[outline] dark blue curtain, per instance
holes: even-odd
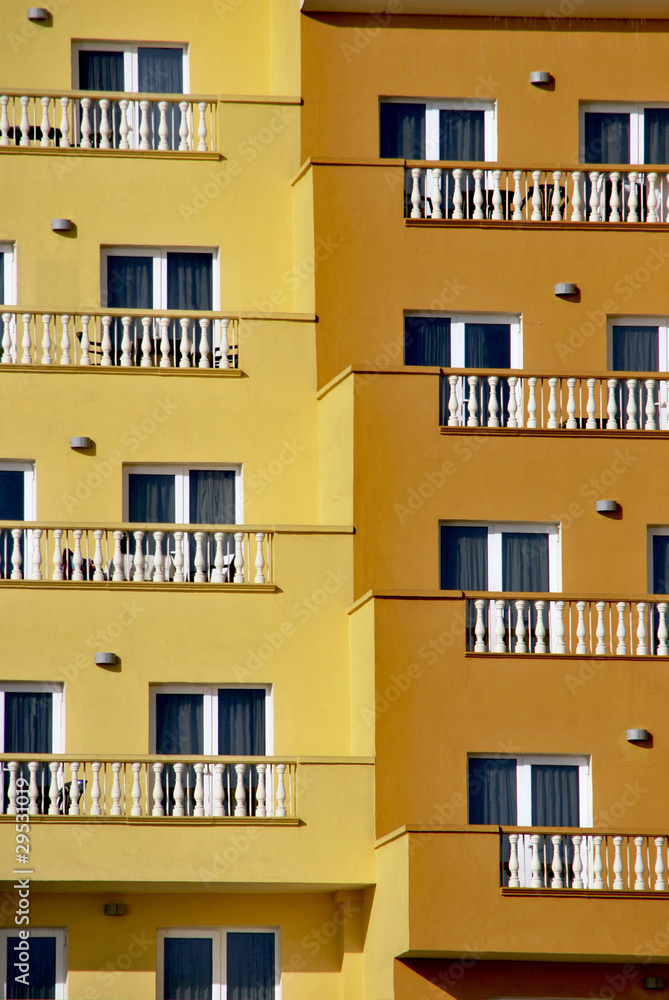
[[[669,163],[669,108],[644,108],[644,162],[649,164],[664,165]]]
[[[380,106],[380,158],[400,158],[410,160],[425,159],[425,104],[382,102]]]
[[[478,758],[470,758],[468,776],[469,824],[517,825],[516,763],[515,759]]]
[[[483,162],[485,157],[484,111],[459,109],[449,110],[442,109],[439,113],[439,160],[456,161]]]
[[[488,590],[487,539],[487,527],[474,527],[442,525],[440,529],[440,589],[483,591]],[[466,628],[466,649],[473,652],[475,641],[476,609],[473,600],[468,600],[465,612]]]
[[[630,160],[630,118],[629,113],[610,112],[586,112],[584,117],[585,121],[584,150],[584,162],[596,164],[628,164]]]
[[[538,592],[547,592],[549,588],[549,543],[547,534],[523,532],[503,532],[502,537],[502,591]]]
[[[414,366],[431,366],[450,367],[451,359],[450,339],[451,321],[449,317],[434,317],[406,316],[404,322],[404,364]]]
[[[0,297],[2,301],[2,305],[6,303],[7,296],[5,286],[5,273],[4,260],[5,254],[2,252],[0,252]]]
[[[533,765],[531,769],[532,825],[540,827],[576,827],[580,826],[579,801],[579,768],[575,765]]]
[[[234,524],[236,519],[235,502],[235,473],[231,470],[189,470],[190,524]]]
[[[156,753],[168,755],[202,755],[204,751],[203,710],[203,695],[184,693],[156,693]]]
[[[52,752],[52,694],[45,692],[5,692],[4,728],[5,738],[4,753],[24,753],[47,754]]]
[[[266,752],[266,715],[265,711],[266,695],[265,690],[255,689],[218,689],[218,754],[229,756],[264,756]],[[228,765],[224,777],[226,808],[229,814],[234,813],[236,778],[236,773],[233,766]],[[250,813],[254,813],[256,805],[257,771],[255,767],[248,767],[246,775],[247,803]],[[230,791],[230,802],[228,803],[228,787]]]
[[[275,934],[254,932],[227,932],[227,1000],[274,1000],[276,976],[275,967]]]
[[[211,938],[170,938],[164,938],[164,1000],[211,1000],[213,976],[213,951]]]
[[[652,585],[654,594],[669,594],[669,535],[654,535],[652,541],[652,572],[653,580]]]
[[[109,308],[153,309],[153,258],[144,256],[111,256],[107,256],[107,304]],[[141,358],[141,342],[143,335],[143,329],[140,319],[136,317],[131,324],[130,333],[132,344],[131,355],[136,365]],[[111,329],[112,345],[112,356],[114,364],[120,363],[123,328],[120,318],[114,318]]]
[[[612,366],[614,371],[632,372],[636,371],[649,372],[659,371],[659,331],[657,327],[641,326],[613,326],[612,331]],[[627,409],[629,398],[629,389],[625,380],[621,380],[618,386],[617,397],[619,414],[618,425],[625,428],[627,421]],[[648,395],[646,387],[641,380],[637,385],[635,396],[637,405],[637,421],[640,428],[644,428],[647,420],[645,411]],[[656,410],[656,423],[660,413]]]
[[[211,253],[184,252],[167,252],[167,309],[182,310],[186,314],[196,311],[210,311],[213,307],[213,259]],[[196,357],[191,362],[196,365],[200,347],[201,338],[199,324],[192,324],[189,333]],[[171,338],[175,344],[177,353],[181,336],[181,329],[177,320],[171,322]],[[210,324],[209,332],[210,352],[212,348],[212,328]]]
[[[0,520],[17,521],[23,521],[25,517],[25,474],[21,471],[0,471]],[[10,577],[12,569],[11,558],[13,546],[13,539],[10,530],[0,530],[0,578],[5,579]],[[24,550],[23,539],[21,539],[21,553],[24,558]]]
[[[55,997],[56,977],[56,938],[31,935],[29,939],[29,970],[27,974],[18,967],[20,965],[18,948],[19,944],[26,944],[18,937],[7,937],[7,976],[6,997],[10,1000],[50,1000]],[[27,976],[28,986],[16,978]]]
[[[511,368],[510,351],[510,324],[480,323],[478,324],[465,324],[465,368],[506,369]],[[487,380],[483,378],[479,381],[478,392],[478,419],[481,426],[488,426],[490,390]],[[509,388],[507,379],[500,379],[497,386],[498,416],[501,426],[506,426],[508,421]],[[466,414],[470,390],[469,383],[464,381],[464,405]]]
[[[179,48],[138,47],[138,89],[140,93],[183,94],[183,51]]]
[[[133,473],[128,476],[129,486],[129,521],[140,523],[175,524],[175,475],[154,473],[149,474]]]
[[[124,56],[123,52],[79,51],[79,89],[103,92],[122,92],[126,91],[124,71]],[[112,148],[118,148],[120,140],[120,128],[121,114],[118,102],[113,101],[109,110],[109,120],[112,127],[111,144]],[[93,101],[90,110],[90,116],[92,128],[91,143],[98,148],[101,138],[100,127],[101,116],[99,102]]]

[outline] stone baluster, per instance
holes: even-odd
[[[70,800],[69,815],[80,815],[81,811],[79,802],[80,796],[80,790],[78,774],[79,768],[81,766],[79,762],[70,762],[71,777],[70,786]]]
[[[152,766],[154,777],[152,797],[153,801],[152,803],[151,814],[155,816],[162,816],[166,813],[163,804],[163,793],[162,780],[163,762],[154,762]]]
[[[225,318],[220,321],[220,338],[219,361],[218,367],[221,369],[227,369],[230,367],[230,363],[228,355],[229,348],[228,331],[230,320]]]
[[[122,150],[130,150],[130,143],[128,137],[130,129],[128,114],[129,102],[126,98],[119,101],[120,115],[120,122],[119,129],[120,139],[118,148]]]
[[[209,339],[209,330],[210,320],[206,318],[199,319],[200,332],[199,357],[198,367],[201,369],[207,369],[211,367],[210,355],[211,349]]]
[[[254,579],[254,583],[259,584],[264,584],[266,580],[264,572],[265,565],[265,561],[263,549],[263,545],[265,536],[263,532],[255,533],[256,547],[255,567],[256,571]]]
[[[282,763],[276,765],[277,779],[276,802],[277,802],[276,813],[276,817],[284,817],[287,815],[285,805],[286,796],[285,777],[286,764]]]
[[[553,847],[552,868],[551,888],[555,889],[564,887],[564,883],[562,875],[563,871],[563,864],[561,854],[562,836],[558,834],[551,837]]]
[[[59,777],[61,773],[61,763],[52,760],[49,764],[50,777],[49,792],[49,802],[48,815],[61,815],[61,809],[59,806]],[[64,814],[64,803],[62,811]]]
[[[11,144],[9,134],[10,123],[8,113],[9,95],[0,95],[0,146],[8,146]]]
[[[39,790],[37,779],[37,773],[39,766],[38,761],[30,761],[28,764],[29,778],[28,797],[29,801],[28,810],[28,815],[39,815],[39,810],[38,800]]]
[[[214,569],[211,578],[211,583],[223,583],[225,578],[224,570],[225,568],[225,555],[224,550],[225,532],[217,532],[214,534],[215,544],[215,548]]]
[[[559,427],[559,423],[557,417],[557,412],[558,408],[556,392],[558,381],[554,376],[548,379],[549,387],[548,414],[548,420],[547,427],[550,429],[555,429]]]
[[[132,366],[132,340],[130,334],[130,329],[133,319],[129,316],[124,316],[121,318],[122,328],[122,333],[120,365],[123,367],[128,367]]]
[[[583,862],[581,852],[581,844],[583,839],[581,835],[573,835],[572,840],[574,852],[573,861],[573,877],[572,888],[576,889],[580,889],[584,888],[584,882],[582,877],[583,867]]]
[[[84,577],[82,568],[83,564],[83,559],[81,547],[82,529],[73,529],[72,533],[74,542],[74,550],[72,562],[72,573],[71,577],[72,581],[83,581]]]
[[[488,427],[499,427],[500,424],[498,416],[499,406],[497,392],[497,388],[499,381],[498,376],[489,376],[487,380],[489,387],[488,416],[487,423]]]
[[[410,216],[412,218],[422,218],[421,207],[421,199],[420,182],[421,172],[420,168],[412,168],[411,171],[412,183],[411,202],[412,206]]]
[[[534,652],[539,654],[548,652],[545,640],[546,630],[544,615],[546,602],[542,600],[538,600],[534,602],[537,617],[535,627],[535,643]]]
[[[646,388],[645,421],[645,430],[657,430],[656,415],[656,408],[655,393],[657,385],[655,379],[647,379],[644,383]]]
[[[562,193],[560,185],[562,172],[558,170],[552,172],[553,182],[552,204],[551,221],[556,222],[562,221],[562,213],[561,209]]]
[[[483,220],[485,216],[483,209],[484,197],[482,187],[483,170],[475,169],[473,174],[475,185],[473,200],[474,204],[473,220]]]
[[[621,222],[620,207],[620,198],[618,190],[618,185],[620,174],[614,171],[609,174],[609,178],[611,183],[609,222]]]
[[[462,168],[453,168],[452,175],[454,183],[453,200],[453,207],[452,220],[463,220],[463,214]]]
[[[141,349],[142,353],[140,367],[152,367],[153,363],[152,358],[152,341],[151,337],[152,317],[141,317],[142,331]]]
[[[94,581],[104,581],[105,579],[102,546],[102,539],[104,532],[100,529],[95,529],[93,533],[95,545],[93,563],[94,561]]]
[[[80,358],[79,362],[80,366],[90,366],[90,343],[89,332],[90,316],[82,314],[81,319],[82,328],[80,346]]]
[[[99,149],[111,149],[111,144],[110,138],[112,130],[109,113],[110,107],[110,101],[105,98],[99,100],[100,116],[100,140]]]
[[[184,565],[184,532],[180,531],[174,531],[174,537],[175,550],[174,557],[174,565],[175,569],[174,573],[173,582],[177,583],[181,583],[185,582]],[[196,564],[197,567],[197,559]]]
[[[91,137],[92,130],[90,117],[91,99],[85,97],[80,100],[81,113],[82,113],[80,128],[81,135],[80,144],[80,148],[92,148]]]
[[[144,531],[138,530],[132,533],[135,540],[135,550],[133,562],[134,569],[133,574],[133,582],[144,582],[145,578],[145,558],[143,548]]]
[[[638,172],[632,171],[628,174],[629,182],[629,191],[628,200],[627,223],[639,222],[638,209],[638,199],[637,186]]]
[[[655,186],[658,175],[654,172],[650,172],[647,179],[648,183],[647,210],[647,217],[646,221],[650,223],[655,223],[659,221],[659,216],[658,212],[659,204],[659,194]]]
[[[518,428],[517,412],[518,408],[517,390],[518,378],[510,375],[507,381],[509,391],[508,408],[508,417],[507,428]]]
[[[63,533],[63,529],[56,528],[52,530],[53,546],[53,554],[52,558],[53,566],[52,580],[61,582],[64,578],[64,563],[61,545],[61,541]]]
[[[3,327],[2,346],[3,352],[1,362],[3,364],[10,364],[14,362],[12,347],[12,314],[7,312],[2,314]]]
[[[194,560],[195,570],[194,582],[199,583],[203,583],[207,581],[207,576],[205,572],[205,559],[203,546],[204,532],[198,531],[194,533],[196,548]]]
[[[256,798],[256,804],[255,813],[256,817],[264,817],[267,815],[266,808],[266,791],[265,776],[267,768],[267,764],[258,764],[256,767],[258,778]]]
[[[23,530],[19,528],[15,528],[10,530],[13,541],[12,545],[11,564],[12,564],[11,579],[15,580],[19,580],[23,579],[22,566],[21,542]]]
[[[169,131],[167,116],[168,102],[164,101],[158,101],[159,119],[158,135],[159,137],[158,150],[163,151],[171,149],[168,141]]]
[[[636,604],[637,612],[637,640],[636,655],[647,655],[648,651],[647,638],[646,615],[646,610],[647,606],[645,602],[639,602]]]
[[[536,395],[536,386],[538,381],[536,377],[531,377],[527,379],[529,390],[529,394],[527,407],[528,415],[527,425],[528,429],[536,429],[538,426],[537,415],[536,417],[538,407]]]
[[[602,850],[603,836],[596,834],[593,838],[593,847],[594,851],[593,864],[593,876],[592,889],[604,889],[604,884],[602,875],[603,869],[603,865]]]
[[[140,139],[139,150],[151,150],[149,112],[150,102],[147,100],[142,100],[139,102],[140,110],[140,124],[139,129]]]
[[[622,847],[623,837],[617,835],[613,837],[614,850],[613,871],[614,875],[613,890],[624,890],[624,883],[622,877],[623,870]]]
[[[220,817],[225,815],[224,792],[225,792],[223,779],[225,770],[225,764],[215,762],[213,772],[214,779],[213,784],[213,816]]]
[[[586,425],[586,429],[597,429],[597,421],[595,417],[596,409],[595,388],[598,380],[590,378],[586,381],[588,393],[586,407],[587,418]]]
[[[493,182],[492,205],[493,210],[491,218],[495,221],[504,220],[504,214],[502,210],[502,198],[500,188],[501,170],[495,170],[492,172]]]
[[[207,137],[206,112],[207,106],[205,102],[198,102],[197,106],[199,113],[198,136],[198,152],[208,152]]]
[[[583,221],[583,215],[582,210],[583,200],[581,190],[581,179],[582,175],[580,171],[572,171],[572,207],[571,222],[579,222]]]
[[[24,95],[20,97],[19,101],[21,110],[20,123],[19,128],[21,135],[19,145],[22,147],[26,147],[30,146],[30,126],[28,114],[29,97]]]
[[[601,222],[600,200],[598,187],[599,171],[591,171],[589,175],[591,183],[590,208],[589,222]]]
[[[626,601],[621,601],[616,603],[618,615],[617,631],[616,632],[617,638],[616,655],[627,655],[628,651],[627,642],[627,632],[625,619]]]
[[[238,532],[234,534],[235,542],[235,568],[234,583],[245,583],[244,572],[244,532]]]
[[[32,347],[31,326],[32,316],[29,312],[22,314],[23,327],[22,348],[23,353],[21,359],[21,364],[32,364]],[[37,358],[37,352],[35,352],[35,358]]]
[[[70,316],[64,313],[61,317],[61,321],[62,331],[60,345],[60,365],[71,365],[71,358],[70,351],[71,343],[69,329]]]
[[[565,654],[567,651],[565,643],[565,634],[564,611],[565,602],[562,600],[554,601],[555,613],[555,630],[554,651],[558,654]]]
[[[576,379],[572,377],[567,379],[568,392],[567,407],[567,420],[566,425],[567,429],[575,429],[579,426],[576,417],[576,408],[575,391]]]
[[[637,415],[638,411],[636,397],[637,379],[631,378],[626,381],[628,389],[627,412],[627,420],[625,425],[625,429],[630,430],[634,430],[638,429]]]
[[[519,840],[519,834],[509,834],[510,856],[508,864],[509,870],[508,888],[516,888],[520,887],[520,880],[518,875],[519,869],[518,842]]]
[[[585,640],[587,632],[586,631],[585,615],[586,601],[579,601],[576,603],[577,615],[577,622],[576,635],[577,639],[576,654],[583,654],[587,653],[587,648]]]
[[[525,620],[526,608],[526,600],[517,600],[515,603],[516,612],[515,645],[515,653],[527,653],[527,647],[526,636],[527,632]]]
[[[33,580],[42,580],[42,574],[41,567],[42,561],[41,542],[43,531],[41,528],[34,528],[32,534],[32,566],[30,578]]]
[[[234,816],[247,816],[246,794],[244,786],[244,781],[246,765],[242,763],[234,764],[236,775],[235,803]]]
[[[523,176],[523,171],[519,170],[514,170],[513,173],[514,184],[513,207],[513,213],[512,217],[513,221],[523,221],[523,213],[522,211],[523,199],[521,187],[521,180]]]
[[[112,346],[110,331],[112,321],[112,317],[107,315],[101,317],[102,327],[102,334],[101,347],[102,351],[101,366],[109,367],[113,365],[113,360],[111,356]]]
[[[541,175],[541,171],[536,170],[532,172],[533,185],[531,202],[532,206],[531,221],[543,221],[542,202]]]
[[[666,617],[669,604],[666,602],[658,602],[657,607],[659,616],[658,631],[658,646],[657,651],[658,655],[669,655],[669,647],[667,644],[667,638],[669,634]]]
[[[159,321],[161,332],[161,339],[160,344],[161,354],[160,367],[167,368],[172,367],[172,362],[170,358],[170,350],[171,348],[169,334],[170,320],[166,317],[161,317]]]
[[[91,762],[91,771],[92,775],[90,791],[91,801],[89,812],[90,815],[101,815],[101,807],[100,802],[102,793],[100,784],[99,775],[101,767],[101,762]]]
[[[475,641],[474,652],[487,652],[487,647],[485,639],[486,633],[486,626],[485,615],[486,601],[483,599],[476,599],[474,602],[476,612],[475,633]]]
[[[181,328],[180,353],[180,357],[179,368],[191,368],[190,355],[192,347],[189,337],[190,318],[184,317],[178,320]]]
[[[433,168],[431,172],[433,181],[432,200],[432,211],[431,216],[434,220],[443,218],[442,205],[442,195],[441,186],[442,168]]]
[[[8,802],[6,814],[12,816],[17,814],[17,796],[18,792],[17,785],[17,775],[19,763],[15,761],[11,761],[6,764],[9,773],[8,796]]]
[[[124,533],[119,530],[115,530],[113,534],[115,546],[113,556],[113,581],[121,582],[125,580],[124,569],[124,558],[121,545]]]
[[[468,376],[467,380],[469,387],[467,427],[475,427],[479,425],[478,414],[478,385],[479,381],[478,376]]]
[[[134,762],[131,764],[132,776],[132,781],[131,798],[132,802],[131,809],[131,816],[142,816],[141,797],[140,770],[142,766],[140,762]]]
[[[604,615],[606,604],[603,600],[596,603],[597,617],[596,633],[597,641],[595,652],[598,655],[604,655],[608,652],[605,641],[606,631]]]
[[[122,816],[121,797],[120,773],[122,766],[122,762],[114,762],[111,764],[112,776],[112,785],[111,794],[112,804],[110,812],[110,816]]]
[[[164,535],[164,531],[154,531],[153,536],[155,545],[154,564],[153,582],[165,582],[165,558],[162,550],[162,546]]]
[[[607,413],[608,417],[606,427],[608,429],[618,429],[618,423],[617,419],[618,413],[617,401],[616,394],[617,396],[618,379],[609,379],[607,382],[608,390]]]
[[[530,869],[531,873],[530,884],[531,888],[543,888],[544,884],[542,876],[542,862],[540,854],[541,835],[537,834],[531,834],[529,838],[531,849]]]
[[[49,119],[49,111],[50,97],[41,97],[40,102],[42,106],[42,117],[40,127],[41,136],[40,143],[40,147],[50,147],[51,145],[50,135],[51,127]]]
[[[645,873],[645,867],[643,853],[643,848],[645,840],[644,836],[635,836],[634,841],[636,850],[635,857],[635,876],[634,890],[643,892],[646,888]]]
[[[654,841],[656,850],[655,869],[655,880],[654,889],[657,891],[666,891],[664,852],[665,838],[662,836],[655,836]]]
[[[448,407],[449,413],[448,422],[448,426],[459,426],[458,412],[459,410],[457,395],[457,389],[459,377],[455,375],[448,376],[449,386],[449,394]]]
[[[205,816],[204,803],[204,785],[203,774],[205,765],[202,763],[195,763],[194,768],[196,777],[194,793],[194,805],[193,816]]]
[[[181,151],[187,151],[190,149],[189,138],[189,105],[187,101],[179,102],[180,116],[179,134],[180,140],[178,149]]]
[[[505,600],[498,600],[494,602],[496,611],[495,632],[495,642],[494,653],[503,653],[507,651],[506,640],[506,629],[504,617],[505,607]]]
[[[50,328],[51,318],[52,318],[50,314],[42,314],[42,320],[43,328],[41,364],[48,365],[52,365],[52,354],[51,356],[52,341]]]
[[[185,816],[184,803],[185,794],[183,784],[183,776],[184,764],[181,762],[174,762],[173,767],[175,777],[174,794],[174,806],[172,812],[172,816]]]

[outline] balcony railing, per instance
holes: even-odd
[[[273,571],[272,546],[273,532],[232,525],[154,525],[118,524],[111,527],[77,527],[1,521],[0,526],[0,580],[20,581],[103,582],[226,584],[271,583]]]
[[[295,817],[296,762],[275,757],[191,756],[101,757],[52,755],[4,754],[0,756],[2,779],[0,785],[0,812],[12,817],[18,814],[59,816],[136,817]]]
[[[407,218],[460,221],[507,221],[531,223],[656,223],[669,221],[669,208],[667,204],[668,174],[659,167],[649,165],[632,167],[627,165],[594,169],[588,165],[565,169],[501,168],[493,164],[458,162],[406,167],[405,214]]]
[[[669,429],[667,410],[669,399],[669,375],[663,378],[657,373],[632,373],[614,372],[589,376],[554,376],[533,374],[517,370],[497,370],[453,369],[441,375],[440,420],[442,426],[455,427],[591,430],[642,430],[649,431]]]
[[[502,856],[509,859],[503,866],[502,884],[509,888],[552,889],[578,889],[624,891],[667,891],[667,836],[599,833],[581,830],[518,830],[504,830],[501,837]]]
[[[1,305],[2,327],[0,365],[90,366],[113,367],[226,369],[238,367],[238,318],[215,312],[183,312],[172,310],[111,309],[62,312],[28,310],[13,306]]]
[[[217,150],[216,127],[216,99],[189,95],[151,94],[81,91],[33,92],[6,91],[0,95],[0,147],[16,146],[24,148],[102,150],[168,151],[210,153]]]
[[[554,594],[482,594],[466,594],[467,644],[469,650],[478,653],[553,654],[571,655],[669,656],[667,616],[669,597],[650,596],[639,599],[619,599],[576,598]]]

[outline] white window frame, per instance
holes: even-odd
[[[502,534],[517,532],[548,534],[549,550],[549,593],[559,593],[562,589],[561,558],[561,527],[559,523],[493,522],[454,520],[442,520],[439,526],[466,527],[486,527],[488,532],[487,557],[488,579],[488,591],[502,593]]]
[[[518,314],[494,313],[456,313],[431,310],[408,310],[404,312],[404,318],[448,318],[451,322],[450,339],[451,367],[465,369],[465,324],[508,324],[510,328],[510,369],[521,369],[523,352],[522,347],[522,316]]]
[[[11,937],[18,937],[21,929],[28,930],[30,938],[51,937],[56,938],[56,973],[55,996],[56,1000],[66,1000],[68,991],[67,986],[68,954],[68,938],[67,929],[63,928],[37,927],[30,925],[23,925],[10,929],[0,929],[0,981],[2,985],[2,997],[7,998],[7,939]]]
[[[11,242],[0,242],[0,252],[4,258],[4,287],[0,288],[0,299],[2,304],[12,306],[17,304],[17,284],[16,261],[16,245]]]
[[[656,536],[665,536],[669,535],[669,526],[665,525],[663,526],[648,526],[647,537],[647,590],[648,594],[653,593],[652,589],[653,585],[653,538]]]
[[[281,928],[274,926],[225,926],[227,927],[175,928],[157,928],[157,973],[156,977],[157,993],[157,1000],[162,1000],[164,993],[164,942],[166,938],[212,938],[212,1000],[227,1000],[227,933],[270,933],[274,935],[275,947],[275,1000],[282,1000],[281,949]]]
[[[645,126],[645,110],[651,108],[669,108],[669,104],[660,102],[582,102],[579,106],[579,153],[581,164],[585,158],[585,114],[589,112],[594,113],[624,113],[629,115],[630,121],[630,155],[629,166],[644,164]]]
[[[421,104],[425,106],[426,145],[425,160],[439,160],[439,110],[468,110],[484,112],[484,162],[495,162],[497,158],[496,102],[465,98],[457,99],[438,99],[414,97],[380,97],[380,103]]]
[[[613,356],[612,337],[613,329],[618,326],[640,326],[658,329],[658,374],[669,372],[669,317],[635,316],[616,316],[607,318],[607,366],[609,371],[613,371]],[[658,390],[656,402],[658,429],[665,430],[669,428],[669,381],[658,381]]]
[[[207,253],[212,255],[212,307],[214,311],[220,310],[220,282],[219,251],[217,247],[181,246],[164,246],[160,247],[104,246],[100,252],[100,299],[103,309],[108,303],[107,274],[107,261],[109,257],[120,257],[124,256],[153,258],[153,309],[167,309],[167,255],[172,252],[185,253]]]
[[[129,475],[134,474],[166,475],[175,476],[175,524],[189,524],[189,471],[211,470],[216,471],[231,471],[235,473],[235,524],[243,525],[243,488],[242,465],[238,463],[200,464],[195,463],[186,466],[166,464],[123,465],[123,516],[125,521],[129,521]]]
[[[11,471],[22,471],[24,474],[24,513],[23,520],[28,521],[32,521],[36,519],[36,500],[35,477],[35,463],[22,461],[0,461],[0,472]]]
[[[573,766],[579,766],[579,827],[588,828],[592,826],[593,819],[592,772],[591,755],[517,754],[486,753],[477,752],[468,754],[468,759],[489,759],[516,760],[517,821],[515,826],[532,827],[531,798],[531,767],[543,764]]]
[[[150,699],[149,735],[151,755],[156,753],[156,694],[195,694],[202,695],[204,700],[203,720],[204,756],[218,756],[218,713],[217,692],[221,689],[265,690],[265,756],[272,756],[274,752],[274,735],[273,714],[274,710],[273,685],[267,684],[218,683],[213,685],[197,684],[162,684],[150,685],[149,691]]]
[[[162,42],[153,40],[148,42],[90,41],[83,40],[72,43],[72,68],[73,90],[80,90],[79,71],[79,52],[86,51],[124,52],[124,93],[138,93],[138,48],[168,48],[182,51],[182,64],[183,94],[190,94],[189,51],[188,43]]]
[[[65,732],[64,715],[65,707],[63,685],[59,683],[43,682],[0,682],[0,746],[4,753],[5,739],[4,725],[5,719],[5,693],[52,693],[52,754],[65,753],[64,736]]]

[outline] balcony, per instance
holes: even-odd
[[[405,218],[413,220],[430,220],[434,222],[476,222],[545,224],[651,224],[669,222],[665,168],[651,165],[635,166],[603,166],[582,165],[572,168],[539,169],[502,167],[491,163],[452,163],[423,161],[421,165],[410,165],[405,168]]]
[[[9,816],[24,814],[32,816],[158,817],[252,817],[259,820],[269,817],[295,818],[296,762],[280,758],[252,757],[135,757],[127,759],[76,757],[54,755],[0,754],[5,779],[0,791],[0,813]]]
[[[559,376],[532,374],[521,371],[501,371],[453,369],[441,374],[440,405],[440,424],[446,428],[458,427],[539,431],[565,430],[598,431],[656,431],[669,429],[667,410],[669,398],[669,380],[659,376],[657,372],[612,372],[589,376]]]
[[[0,522],[0,580],[90,584],[139,583],[262,585],[273,583],[273,560],[272,547],[274,532],[233,525],[156,525],[118,524],[111,527],[91,527],[57,526],[32,523]]]
[[[217,152],[216,119],[217,102],[214,98],[189,95],[128,93],[79,91],[38,92],[26,90],[21,91],[6,91],[0,95],[0,147],[18,147],[22,149],[72,149],[77,151],[164,152],[211,154]]]
[[[467,613],[467,642],[470,652],[483,653],[546,654],[600,656],[669,656],[667,616],[669,597],[647,596],[640,598],[604,599],[551,594],[482,594],[466,594]]]
[[[501,835],[502,856],[508,855],[502,882],[507,889],[588,890],[607,892],[667,892],[667,839],[664,835],[595,833],[582,830],[547,830],[508,828]]]
[[[172,310],[151,310],[115,309],[60,312],[28,310],[3,305],[0,365],[36,365],[66,367],[139,368],[218,370],[238,369],[239,318],[215,312],[193,312],[188,315]]]

